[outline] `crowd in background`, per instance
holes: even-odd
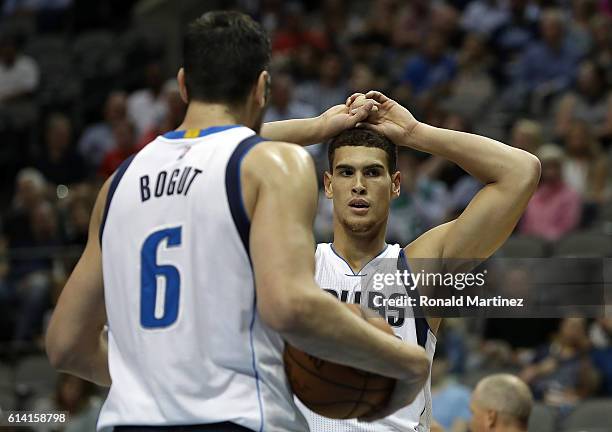
[[[271,101],[264,121],[312,117],[343,101],[351,94],[377,88],[412,111],[417,119],[432,125],[489,136],[537,155],[542,163],[542,180],[514,234],[540,238],[552,244],[580,229],[609,235],[612,195],[610,168],[612,155],[612,2],[608,0],[454,0],[445,1],[243,0],[234,4],[261,22],[270,34],[273,49]],[[45,322],[87,238],[89,215],[99,187],[125,158],[147,145],[154,137],[177,127],[186,111],[174,79],[175,70],[165,69],[163,43],[130,30],[130,1],[87,7],[77,0],[27,2],[5,1],[1,10],[3,24],[0,39],[0,162],[1,167],[0,308],[0,357],[40,347]],[[564,410],[587,397],[612,394],[612,320],[565,319],[542,322],[529,340],[519,341],[510,334],[533,333],[533,323],[456,320],[443,325],[433,377],[434,415],[449,429],[457,419],[458,406],[465,410],[468,389],[453,378],[475,370],[512,369],[531,385],[536,398]],[[402,173],[401,197],[393,202],[388,231],[388,240],[406,244],[427,230],[459,215],[482,186],[451,162],[403,148],[397,164]],[[315,229],[318,241],[331,240],[331,202],[321,197]],[[327,168],[326,153],[322,144],[309,148],[320,174]],[[62,379],[60,385],[71,386],[70,380]]]

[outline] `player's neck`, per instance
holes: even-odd
[[[335,227],[334,232],[334,236],[333,247],[336,253],[340,255],[349,265],[355,273],[361,269],[369,262],[382,252],[385,246],[385,231],[384,229],[379,232],[356,235],[350,232],[344,227]]]
[[[213,126],[217,126],[237,124],[244,124],[242,117],[239,113],[231,112],[226,105],[195,102],[191,102],[188,107],[183,122],[179,125],[178,130],[199,129],[204,129]]]

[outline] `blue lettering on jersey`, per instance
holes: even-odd
[[[140,177],[140,191],[141,201],[144,202],[148,200],[153,196],[157,198],[164,196],[182,195],[186,197],[194,181],[203,171],[199,169],[188,166],[181,169],[175,169],[169,175],[167,171],[160,171],[155,178],[153,185],[149,175],[144,175]]]
[[[181,226],[159,230],[149,235],[143,244],[141,252],[141,304],[140,317],[141,325],[145,328],[153,328],[168,327],[176,321],[178,314],[180,287],[180,274],[176,266],[170,265],[157,265],[157,253],[159,245],[165,240],[168,247],[176,247],[181,245]],[[165,292],[161,316],[156,316],[157,290],[157,278],[163,278],[165,282]]]

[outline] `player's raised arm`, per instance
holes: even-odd
[[[434,127],[417,121],[408,110],[379,92],[366,93],[366,98],[371,98],[380,103],[379,111],[364,126],[375,130],[387,136],[397,145],[409,147],[445,158],[454,162],[485,185],[457,219],[433,229],[422,236],[408,247],[413,251],[408,255],[435,258],[452,258],[483,259],[493,254],[509,236],[518,222],[538,184],[540,172],[540,163],[536,157],[524,151],[482,136]]]
[[[323,142],[335,136],[344,130],[352,128],[358,123],[366,119],[372,110],[376,111],[377,107],[375,102],[370,100],[365,102],[357,108],[350,109],[344,104],[334,106],[316,117],[304,119],[295,119],[264,123],[261,132],[261,136],[274,141],[286,141],[306,146]]]
[[[317,189],[313,163],[305,151],[294,145],[273,142],[256,147],[245,158],[242,169],[244,184],[258,184],[256,198],[245,196],[246,206],[251,215],[250,248],[256,283],[258,310],[264,322],[277,331],[292,345],[320,358],[399,379],[403,400],[392,402],[395,411],[415,398],[428,376],[429,362],[422,347],[408,344],[375,328],[349,311],[347,307],[319,288],[314,281],[314,243],[312,225],[316,209]]]
[[[52,366],[60,371],[72,374],[102,386],[110,386],[111,382],[108,366],[108,358],[106,334],[103,329],[107,319],[104,298],[104,289],[102,271],[102,259],[98,233],[104,205],[111,177],[102,188],[96,201],[91,217],[87,244],[81,257],[62,291],[52,316],[45,339],[46,351]]]

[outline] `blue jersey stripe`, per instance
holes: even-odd
[[[250,221],[245,208],[242,194],[240,169],[243,158],[255,145],[265,140],[256,134],[245,139],[236,147],[227,164],[225,181],[226,187],[226,192],[232,218],[237,229],[250,262],[249,234],[250,232]],[[257,298],[254,286],[254,297],[251,322],[249,328],[249,340],[252,357],[252,365],[253,371],[256,381],[256,388],[261,421],[259,431],[262,432],[264,428],[264,414],[259,381],[259,376],[253,340],[253,332],[257,311]]]
[[[123,161],[116,171],[109,187],[109,188],[106,200],[105,207],[101,222],[99,229],[99,237],[100,247],[102,247],[102,237],[111,202],[118,185],[121,179],[125,173],[127,169],[131,163],[135,155],[132,155]]]
[[[250,260],[249,236],[250,226],[250,222],[244,206],[241,187],[240,172],[241,163],[244,157],[252,147],[260,142],[265,140],[258,135],[254,135],[245,139],[236,147],[227,164],[225,181],[227,197],[232,217],[246,251]]]

